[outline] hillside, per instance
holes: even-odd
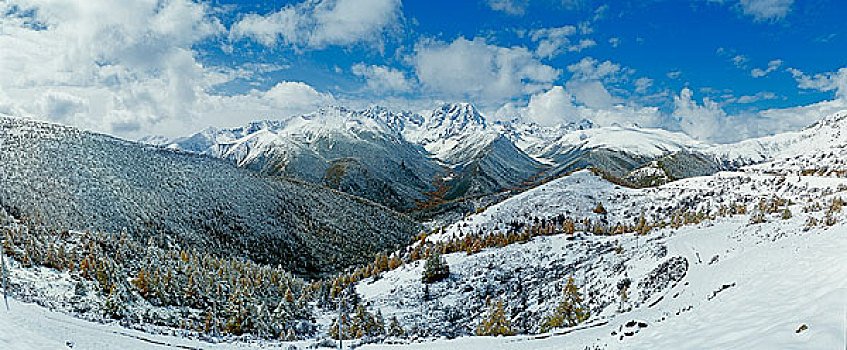
[[[373,203],[333,191],[289,180],[267,178],[209,157],[143,145],[56,125],[2,116],[0,120],[0,158],[4,159],[0,172],[0,206],[15,217],[61,229],[100,231],[112,233],[126,232],[140,242],[151,240],[158,246],[191,249],[285,267],[291,271],[311,275],[331,272],[363,260],[376,252],[404,244],[418,231],[418,226],[408,218]]]
[[[648,234],[589,234],[581,232],[579,221],[576,234],[543,234],[524,243],[488,248],[472,255],[462,252],[445,255],[451,277],[427,286],[420,281],[424,263],[411,264],[383,275],[377,280],[365,280],[356,287],[364,302],[426,336],[448,335],[459,339],[420,344],[410,344],[410,348],[485,348],[495,346],[509,349],[568,348],[654,349],[681,346],[688,348],[742,348],[765,349],[776,347],[827,348],[843,343],[843,313],[830,308],[844,298],[846,260],[839,251],[846,248],[844,212],[830,204],[840,202],[847,184],[844,179],[804,176],[788,178],[749,171],[683,180],[657,188],[638,190],[620,188],[584,171],[530,190],[446,228],[444,232],[429,237],[431,245],[480,234],[506,232],[517,222],[530,227],[559,216],[586,218],[611,230],[620,223],[636,223],[641,216],[649,222],[666,221],[667,226],[654,225]],[[575,278],[592,316],[581,325],[545,331],[540,326],[562,300],[562,289],[570,277]],[[519,334],[539,334],[504,338],[472,337],[491,311],[487,300],[501,300],[509,327]],[[745,205],[746,212],[727,212],[732,205]],[[608,214],[594,213],[597,203],[603,203]],[[795,331],[805,323],[808,330]]]

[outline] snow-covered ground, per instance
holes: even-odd
[[[645,305],[627,313],[615,313],[605,316],[605,325],[577,330],[562,335],[566,330],[537,336],[491,337],[466,337],[450,340],[445,339],[398,345],[366,345],[364,349],[410,348],[415,349],[574,349],[594,348],[623,349],[838,349],[847,344],[847,278],[847,227],[840,225],[796,233],[791,223],[778,223],[748,226],[741,219],[729,219],[713,226],[685,228],[662,239],[668,247],[668,256],[684,256],[692,263],[683,283],[665,292],[661,301],[650,307]],[[100,324],[81,320],[31,304],[22,303],[11,299],[10,311],[0,310],[0,349],[70,349],[98,349],[226,349],[308,347],[311,343],[212,343],[169,336],[153,335],[123,328],[116,324]],[[412,282],[396,280],[402,278],[418,281],[419,267],[388,273],[380,282],[396,285]],[[610,334],[632,320],[645,322],[648,326],[623,340]],[[393,293],[390,288],[375,284],[359,286],[364,296]],[[449,257],[449,262],[461,272],[462,260],[484,259],[483,253],[469,258],[456,254]],[[563,236],[526,244],[543,244],[555,247]],[[804,323],[809,328],[801,333],[795,333]],[[388,316],[393,310],[383,309]]]
[[[609,314],[604,317],[605,325],[572,331],[564,335],[552,334],[493,338],[489,337],[469,337],[401,345],[405,348],[418,349],[699,349],[839,349],[847,345],[847,273],[847,227],[840,225],[803,232],[794,229],[796,224],[782,222],[751,226],[739,219],[729,219],[712,226],[685,228],[661,240],[667,244],[668,256],[682,256],[692,262],[684,281],[630,312]],[[621,328],[632,320],[645,322],[645,328],[633,327],[634,335],[621,337]],[[647,266],[651,261],[633,261],[633,271]],[[395,348],[400,345],[370,345],[367,349]],[[461,257],[451,256],[450,262],[461,269]],[[365,295],[377,288],[359,287]],[[804,323],[809,329],[796,333]],[[387,275],[384,280],[391,281],[393,277]]]
[[[29,303],[22,303],[10,298],[10,310],[0,309],[0,349],[9,350],[94,350],[117,349],[126,350],[159,349],[259,349],[277,348],[286,349],[292,345],[304,348],[306,343],[244,342],[212,343],[173,336],[151,334],[125,328],[115,323],[103,324],[85,321]]]

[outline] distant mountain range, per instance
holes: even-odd
[[[208,128],[190,136],[173,139],[147,137],[141,142],[218,157],[263,174],[289,177],[328,187],[375,201],[402,212],[416,212],[445,202],[495,194],[504,191],[524,188],[584,168],[598,168],[613,177],[637,186],[652,186],[687,177],[705,175],[771,159],[796,138],[802,138],[801,133],[791,133],[728,145],[713,145],[695,140],[681,133],[630,126],[598,126],[587,120],[554,126],[544,126],[520,120],[490,122],[470,103],[445,104],[425,113],[393,111],[380,107],[357,110],[340,107],[327,107],[312,113],[277,121],[257,121],[241,127],[226,129]]]

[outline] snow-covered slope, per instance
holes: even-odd
[[[831,348],[844,345],[843,299],[847,297],[847,282],[842,277],[847,270],[847,256],[839,252],[847,247],[847,216],[836,203],[847,194],[847,180],[833,173],[826,177],[796,174],[788,176],[759,171],[759,166],[740,172],[724,172],[711,176],[691,178],[648,189],[628,189],[610,183],[585,170],[527,191],[445,228],[443,232],[427,237],[430,242],[443,242],[473,234],[504,232],[517,223],[528,225],[564,215],[611,226],[619,224],[635,225],[642,216],[648,222],[667,222],[666,227],[656,226],[646,235],[623,234],[611,235],[564,234],[536,237],[529,242],[485,249],[478,254],[454,253],[446,256],[452,276],[427,287],[421,282],[422,262],[383,274],[380,279],[360,282],[357,289],[367,303],[389,317],[396,316],[423,335],[442,335],[466,337],[409,345],[413,348],[597,349],[714,348]],[[503,299],[506,317],[517,332],[536,333],[540,322],[561,302],[561,288],[570,276],[576,280],[593,314],[584,325],[536,335],[500,338],[468,337],[486,314],[486,299]],[[621,299],[620,285],[627,285],[627,299]],[[600,202],[609,213],[603,214],[594,210]]]
[[[602,149],[626,153],[648,158],[653,158],[683,150],[693,150],[702,147],[701,143],[684,134],[657,129],[650,129],[630,127],[611,126],[613,127],[600,127],[571,131],[552,140],[532,146],[535,151],[533,153],[543,157],[554,158],[559,154],[572,152],[574,148],[583,150]]]
[[[775,159],[786,159],[805,155],[814,154],[823,150],[828,150],[835,146],[844,145],[847,140],[847,111],[843,111],[825,117],[814,124],[802,130],[795,132],[788,132],[771,136],[747,140],[732,144],[719,145],[703,150],[704,153],[713,155],[728,164],[738,166],[753,164]]]
[[[683,279],[629,312],[613,313],[585,325],[539,335],[504,337],[464,337],[412,343],[401,348],[412,349],[717,349],[839,349],[847,342],[845,333],[844,302],[847,298],[847,260],[842,252],[847,248],[847,227],[841,224],[824,229],[817,228],[804,232],[793,227],[799,223],[770,223],[750,227],[741,218],[703,227],[684,228],[652,241],[644,238],[619,237],[610,242],[626,252],[646,250],[655,245],[664,246],[668,257],[683,257],[690,263]],[[584,252],[573,248],[589,244],[568,242],[564,237],[553,237],[466,258],[458,254],[446,257],[457,280],[479,275],[489,279],[506,276],[507,282],[513,286],[516,273],[527,288],[535,283],[550,283],[550,275],[538,275],[539,282],[520,270],[545,271],[538,267],[583,259]],[[419,267],[384,277],[381,281],[359,287],[361,292],[386,310],[395,310],[384,304],[391,294],[419,293],[420,288],[404,286],[418,284]],[[648,272],[654,265],[666,260],[647,255],[628,259],[632,253],[624,253],[622,258],[606,253],[603,260],[588,260],[606,266],[623,263],[630,278],[639,278],[633,271]],[[419,306],[425,312],[445,308],[437,303],[463,303],[462,298],[455,302],[447,294],[444,299]],[[590,280],[595,274],[585,274],[578,263],[572,271],[578,281]],[[556,302],[559,291],[551,288],[540,293]],[[400,346],[372,345],[364,349],[394,349]],[[480,273],[487,266],[496,266],[500,273]],[[429,290],[434,294],[448,293],[437,287]],[[398,315],[411,309],[406,307],[397,309]],[[398,283],[400,287],[385,287],[390,282]],[[461,284],[443,289],[462,289]],[[480,288],[485,288],[485,283],[477,282]],[[798,332],[804,324],[808,329]],[[404,298],[407,303],[415,296]]]
[[[15,217],[61,229],[103,231],[113,233],[126,232],[142,242],[153,236],[161,246],[200,250],[219,255],[251,259],[255,261],[282,265],[294,271],[306,273],[328,272],[361,260],[367,255],[404,243],[417,232],[418,226],[408,218],[368,201],[311,185],[285,180],[263,177],[210,157],[148,146],[52,124],[0,116],[0,184],[0,206]],[[339,239],[350,243],[337,245]]]

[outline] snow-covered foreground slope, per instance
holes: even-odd
[[[794,230],[796,223],[790,222],[747,226],[746,221],[738,217],[710,226],[686,228],[655,241],[666,244],[668,256],[683,256],[692,263],[683,281],[652,299],[662,299],[653,306],[643,306],[626,313],[611,313],[576,330],[561,330],[537,336],[491,337],[465,337],[408,344],[366,345],[364,349],[410,348],[415,349],[718,349],[839,349],[845,344],[845,308],[847,304],[847,261],[847,227],[840,225],[801,233]],[[234,343],[214,344],[128,330],[116,325],[104,325],[83,321],[36,306],[12,301],[10,313],[0,309],[0,349],[67,349],[66,342],[72,342],[75,349],[154,349],[173,348],[208,349],[297,347],[305,348],[313,342],[289,344],[269,343]],[[448,260],[457,278],[466,277],[483,263],[494,261],[496,255],[516,256],[538,250],[555,252],[528,255],[500,268],[506,270],[518,267],[528,268],[549,263],[561,250],[568,242],[564,235],[534,240],[528,244],[466,257],[459,254],[449,256]],[[403,310],[386,307],[384,303],[402,300],[398,296],[419,281],[420,266],[391,272],[378,282],[359,286],[359,292],[388,315],[401,314]],[[647,323],[637,333],[622,339],[611,334],[633,320]],[[632,237],[616,237],[625,250],[637,250],[645,244]],[[650,269],[655,259],[641,258],[630,262],[632,271]],[[796,330],[804,323],[809,329],[798,334]]]
[[[729,220],[709,227],[685,229],[660,240],[667,244],[669,256],[683,256],[692,263],[683,281],[654,299],[661,300],[628,312],[608,315],[605,325],[580,327],[572,331],[564,330],[538,336],[490,337],[468,337],[451,340],[438,340],[402,346],[415,349],[715,349],[840,349],[847,343],[847,326],[845,319],[847,308],[847,258],[844,253],[847,248],[847,227],[840,225],[804,233],[793,232],[790,224],[764,225],[746,229],[743,220]],[[451,257],[450,262],[462,272],[469,263],[458,257]],[[627,328],[626,324],[633,320],[643,322],[648,326]],[[629,263],[646,269],[650,260],[637,260]],[[620,338],[622,327],[638,333]],[[381,345],[364,347],[370,349],[396,348],[400,346]],[[623,239],[627,248],[632,249],[635,241]],[[804,323],[808,328],[805,332],[796,332]],[[360,287],[366,295],[374,289]],[[787,237],[773,239],[781,234]]]
[[[827,349],[847,345],[847,278],[847,227],[840,209],[832,207],[825,212],[814,207],[841,197],[847,183],[844,179],[809,176],[785,177],[759,174],[754,171],[688,179],[654,189],[635,190],[618,187],[584,171],[537,188],[493,206],[429,237],[429,241],[442,241],[471,232],[501,230],[505,223],[565,214],[602,220],[592,209],[601,201],[609,212],[604,218],[611,224],[643,216],[650,218],[669,216],[678,207],[706,213],[723,205],[745,203],[748,213],[705,220],[700,223],[652,230],[648,235],[595,236],[586,234],[542,236],[525,243],[486,249],[476,254],[455,253],[445,256],[452,273],[449,279],[426,287],[421,281],[422,261],[384,274],[380,279],[360,282],[357,289],[366,303],[425,335],[421,343],[372,346],[379,349],[400,346],[425,349],[482,348],[523,349]],[[506,316],[517,333],[538,333],[537,324],[562,300],[561,290],[568,276],[576,279],[593,315],[583,325],[532,335],[495,338],[469,337],[486,314],[488,297],[504,299]],[[785,199],[778,212],[765,210],[774,196]],[[622,302],[619,287],[623,280],[629,280],[628,298]],[[464,335],[452,340],[427,338],[426,335]],[[808,222],[823,222],[829,216],[831,226]],[[794,214],[788,219],[783,208]]]
[[[170,349],[190,350],[209,349],[264,349],[273,348],[286,349],[290,346],[297,348],[305,348],[307,343],[232,342],[214,343],[168,335],[156,335],[124,328],[116,323],[104,324],[89,322],[43,308],[34,304],[22,303],[12,299],[10,303],[10,310],[0,309],[0,349],[9,350],[100,350],[116,349],[127,350]]]

